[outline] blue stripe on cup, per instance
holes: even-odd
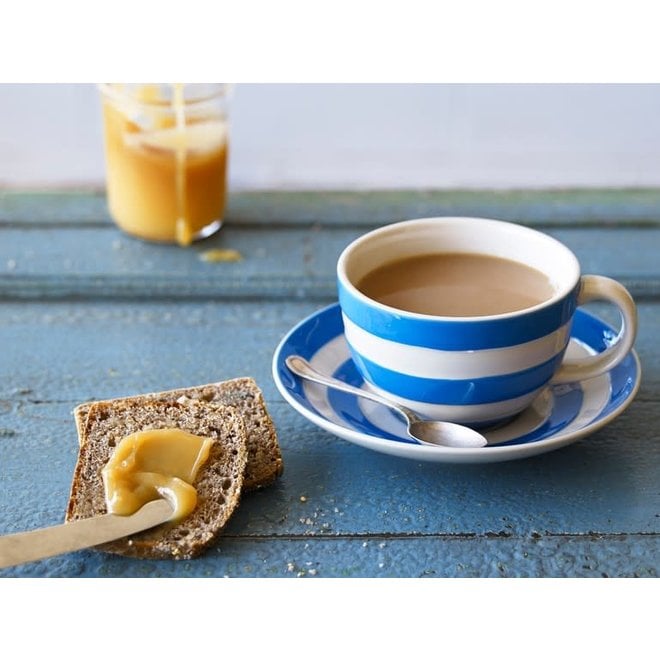
[[[414,401],[432,404],[457,405],[471,405],[491,403],[516,398],[532,392],[542,387],[549,381],[562,360],[563,351],[547,361],[535,367],[520,372],[488,377],[463,380],[447,380],[424,378],[397,373],[362,357],[351,349],[352,357],[367,380],[393,395]]]
[[[398,312],[392,308],[381,308],[363,299],[359,299],[338,280],[339,301],[344,314],[359,327],[374,335],[404,344],[442,350],[477,350],[507,347],[535,340],[555,331],[570,321],[575,311],[580,283],[567,295],[557,301],[533,311],[483,319],[471,318],[466,320],[437,318]]]

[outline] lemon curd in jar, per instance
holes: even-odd
[[[218,93],[224,99],[224,93],[206,91],[206,95],[191,97],[184,85],[102,85],[107,178],[107,194],[110,213],[119,227],[128,233],[144,239],[189,245],[195,239],[210,235],[220,227],[225,209],[228,141],[228,127],[223,103],[218,103]]]

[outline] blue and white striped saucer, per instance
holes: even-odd
[[[422,446],[407,438],[404,425],[395,414],[385,407],[354,396],[300,380],[288,370],[284,361],[289,355],[298,354],[310,361],[314,367],[358,387],[365,386],[350,356],[343,332],[343,325],[339,305],[334,304],[313,314],[296,325],[282,340],[274,353],[273,364],[274,381],[285,400],[297,411],[318,426],[347,441],[380,452],[421,461],[452,463],[486,463],[524,458],[563,447],[601,428],[623,412],[632,401],[639,387],[641,371],[638,357],[634,350],[616,367],[606,374],[592,379],[564,385],[550,385],[537,398],[530,407],[508,423],[484,432],[490,445],[477,449],[447,449]],[[575,315],[567,355],[578,357],[603,351],[617,332],[595,317],[578,309]]]

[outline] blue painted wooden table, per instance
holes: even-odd
[[[84,551],[1,571],[2,576],[394,577],[443,576],[656,576],[660,570],[660,304],[660,190],[614,191],[504,192],[234,193],[225,228],[217,235],[188,249],[142,243],[120,233],[109,220],[103,195],[89,192],[0,193],[0,534],[62,522],[77,452],[77,437],[70,410],[82,401],[185,386],[251,374],[262,388],[278,431],[286,471],[277,484],[261,492],[246,495],[218,543],[202,558],[191,561],[141,561]],[[302,318],[336,300],[333,265],[342,247],[368,229],[400,219],[436,215],[478,215],[522,222],[554,235],[574,250],[586,271],[613,276],[629,287],[639,305],[640,329],[636,348],[642,362],[643,384],[632,406],[607,427],[564,449],[524,460],[490,465],[432,465],[378,454],[327,434],[296,414],[281,398],[270,376],[272,353],[283,335]],[[207,263],[199,255],[212,247],[240,250],[241,263]]]

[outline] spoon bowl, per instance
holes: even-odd
[[[302,356],[292,355],[286,358],[285,362],[290,371],[303,379],[320,384],[370,400],[388,407],[405,420],[409,437],[423,445],[446,448],[480,448],[487,445],[487,440],[483,435],[468,427],[450,422],[430,420],[424,420],[411,410],[371,392],[353,386],[317,371]]]

